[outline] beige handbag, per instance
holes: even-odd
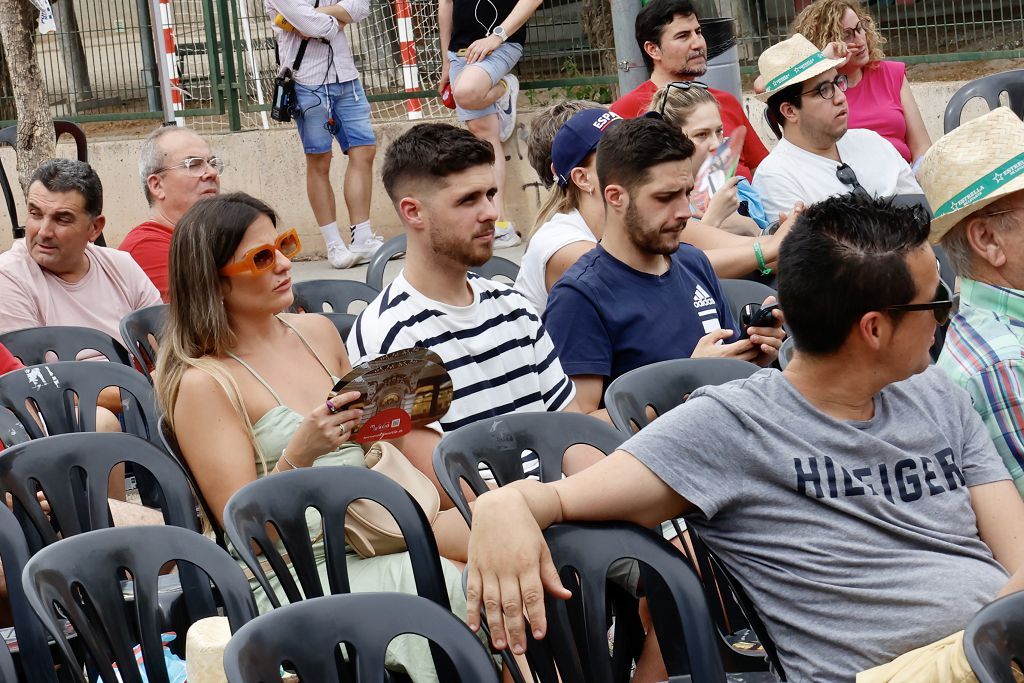
[[[365,499],[353,501],[348,510],[344,526],[346,541],[361,556],[367,558],[404,551],[407,546],[398,524],[387,510],[378,503]],[[365,463],[368,468],[386,476],[397,483],[411,495],[423,510],[429,523],[433,523],[440,510],[440,498],[437,490],[429,478],[416,468],[397,447],[387,442],[376,442],[365,452]]]

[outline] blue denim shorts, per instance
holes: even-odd
[[[502,78],[510,72],[522,56],[523,48],[521,44],[515,43],[504,43],[481,61],[468,66],[465,58],[459,56],[454,52],[449,51],[448,56],[450,64],[449,81],[454,85],[462,71],[469,66],[481,68],[490,76],[492,86],[497,84]],[[493,104],[483,109],[473,110],[464,109],[456,104],[456,111],[460,121],[469,121],[493,114],[497,114],[497,106]]]
[[[296,82],[297,103],[303,114],[294,119],[306,154],[319,154],[332,151],[332,138],[336,138],[342,150],[347,153],[350,147],[375,145],[376,139],[371,123],[371,108],[358,78],[346,82],[326,84],[318,87],[309,87]],[[328,122],[333,117],[335,128],[334,134],[328,129]]]

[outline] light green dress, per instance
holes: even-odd
[[[416,585],[409,555],[405,552],[364,559],[349,549],[347,557],[347,568],[352,592],[398,592],[416,594]],[[264,455],[268,472],[274,468],[283,450],[303,419],[301,415],[284,404],[274,389],[248,364],[233,354],[229,354],[253,375],[271,394],[278,405],[267,412],[254,425],[254,436]],[[390,669],[407,673],[416,683],[437,681],[427,641],[423,638],[408,635],[395,638],[387,653],[386,664]],[[460,573],[448,560],[440,558],[453,613],[465,621],[467,608]],[[365,467],[362,448],[356,443],[347,443],[340,448],[317,459],[313,467],[353,466]],[[312,545],[324,594],[330,594],[324,542],[321,538]],[[311,539],[321,536],[321,517],[315,509],[308,509],[306,515]],[[259,612],[263,613],[272,609],[270,601],[254,579],[252,584]],[[299,332],[282,320],[291,328],[332,379],[337,381]],[[268,579],[283,603],[287,599],[277,578],[272,573]],[[258,477],[262,475],[262,466],[257,462]]]

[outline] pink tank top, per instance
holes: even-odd
[[[905,77],[906,65],[900,62],[880,61],[876,68],[865,68],[862,72],[862,78],[856,87],[850,87],[845,94],[849,105],[849,128],[863,128],[872,130],[888,140],[895,147],[908,163],[912,161],[906,133],[906,121],[902,107],[900,93]]]

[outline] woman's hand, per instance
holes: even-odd
[[[724,222],[737,211],[739,204],[737,185],[743,178],[737,175],[732,177],[720,188],[716,191],[709,202],[707,209],[700,221],[715,227],[721,227]]]
[[[319,405],[302,421],[286,447],[287,461],[299,467],[310,466],[316,458],[338,449],[342,445],[350,440],[354,429],[363,415],[363,410],[359,408],[342,409],[347,405],[359,399],[361,395],[358,391],[349,391],[327,399],[325,403]]]

